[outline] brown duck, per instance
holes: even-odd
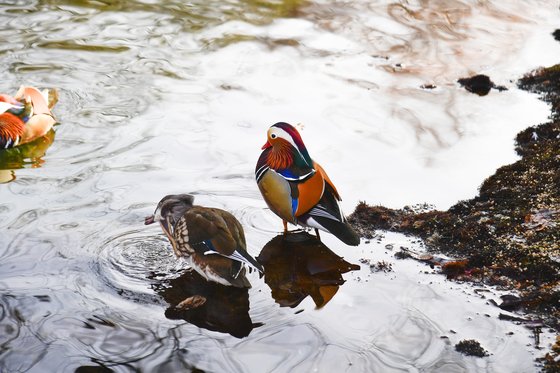
[[[188,259],[193,269],[207,279],[225,285],[246,288],[252,287],[245,276],[247,267],[254,268],[262,273],[264,268],[246,251],[246,243],[243,229],[239,221],[230,213],[224,210],[193,205],[194,197],[188,194],[166,195],[158,204],[154,214],[145,219],[145,225],[158,221],[169,240],[176,255]]]

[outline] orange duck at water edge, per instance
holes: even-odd
[[[279,122],[271,126],[267,133],[267,141],[263,147],[263,151],[256,165],[255,175],[258,186],[264,199],[271,210],[283,220],[284,226],[284,232],[287,232],[287,223],[315,229],[318,237],[318,229],[331,233],[348,245],[357,246],[360,242],[359,237],[346,220],[338,203],[341,199],[336,188],[322,167],[311,158],[298,131],[288,123]]]
[[[58,98],[56,90],[48,90],[40,91],[36,88],[22,85],[14,97],[4,94],[0,94],[0,149],[6,149],[15,147],[32,141],[43,136],[48,133],[56,122],[56,120],[51,110],[56,103]]]

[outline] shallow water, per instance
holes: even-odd
[[[475,195],[478,185],[499,166],[516,160],[512,137],[523,128],[546,121],[549,108],[533,95],[515,89],[515,78],[538,66],[559,62],[560,46],[550,35],[560,20],[557,6],[543,0],[504,5],[500,2],[434,1],[394,2],[229,1],[10,1],[0,4],[0,91],[11,93],[22,83],[60,89],[56,135],[19,151],[0,154],[0,337],[0,371],[72,371],[85,366],[106,367],[115,371],[305,371],[353,371],[534,372],[534,358],[540,355],[527,328],[497,319],[500,310],[486,302],[501,292],[451,283],[419,263],[395,260],[386,244],[419,248],[419,244],[393,234],[352,249],[324,233],[325,246],[360,269],[343,274],[344,284],[335,276],[320,286],[308,275],[278,283],[249,274],[253,287],[246,294],[206,287],[176,259],[158,227],[144,227],[143,219],[165,193],[193,192],[199,204],[224,208],[234,213],[245,226],[249,252],[255,256],[278,234],[282,224],[266,207],[256,187],[253,172],[268,126],[278,121],[301,123],[302,135],[313,158],[323,164],[344,198],[343,207],[348,214],[360,199],[393,207],[426,202],[442,208]],[[456,79],[482,72],[509,90],[478,97],[457,86]],[[200,314],[177,313],[172,307],[182,298],[204,290],[217,295]],[[453,350],[459,340],[475,338],[492,354],[484,359],[464,357]],[[359,259],[392,262],[392,272],[373,272]],[[282,298],[276,286],[297,297]],[[540,345],[549,343],[550,335],[544,334]],[[420,88],[431,83],[436,89]]]

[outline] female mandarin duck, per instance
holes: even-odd
[[[270,127],[267,134],[267,141],[263,147],[263,151],[257,163],[255,173],[257,184],[269,208],[283,220],[285,233],[287,229],[287,223],[315,228],[317,235],[319,229],[333,234],[346,244],[356,246],[360,241],[359,237],[347,222],[341,211],[338,203],[341,199],[335,187],[321,166],[312,160],[297,130],[289,124],[280,122]]]
[[[29,87],[21,86],[14,97],[4,94],[0,94],[0,149],[5,149],[14,147],[34,140],[45,135],[52,128],[56,121],[50,109],[57,103],[57,94],[55,90],[46,90],[42,92],[33,87]]]
[[[165,196],[158,204],[154,214],[145,219],[145,224],[151,224],[158,221],[170,242],[177,257],[185,257],[190,260],[192,267],[206,279],[220,284],[244,288],[252,287],[245,276],[246,266],[254,268],[263,273],[263,268],[246,250],[246,244],[243,229],[238,220],[231,214],[224,210],[193,205],[194,196],[186,194]]]

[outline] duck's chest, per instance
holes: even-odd
[[[287,221],[293,221],[295,208],[294,204],[297,204],[297,196],[292,195],[293,193],[292,187],[289,182],[274,170],[268,169],[257,179],[258,187],[265,201],[271,210],[283,219]]]

